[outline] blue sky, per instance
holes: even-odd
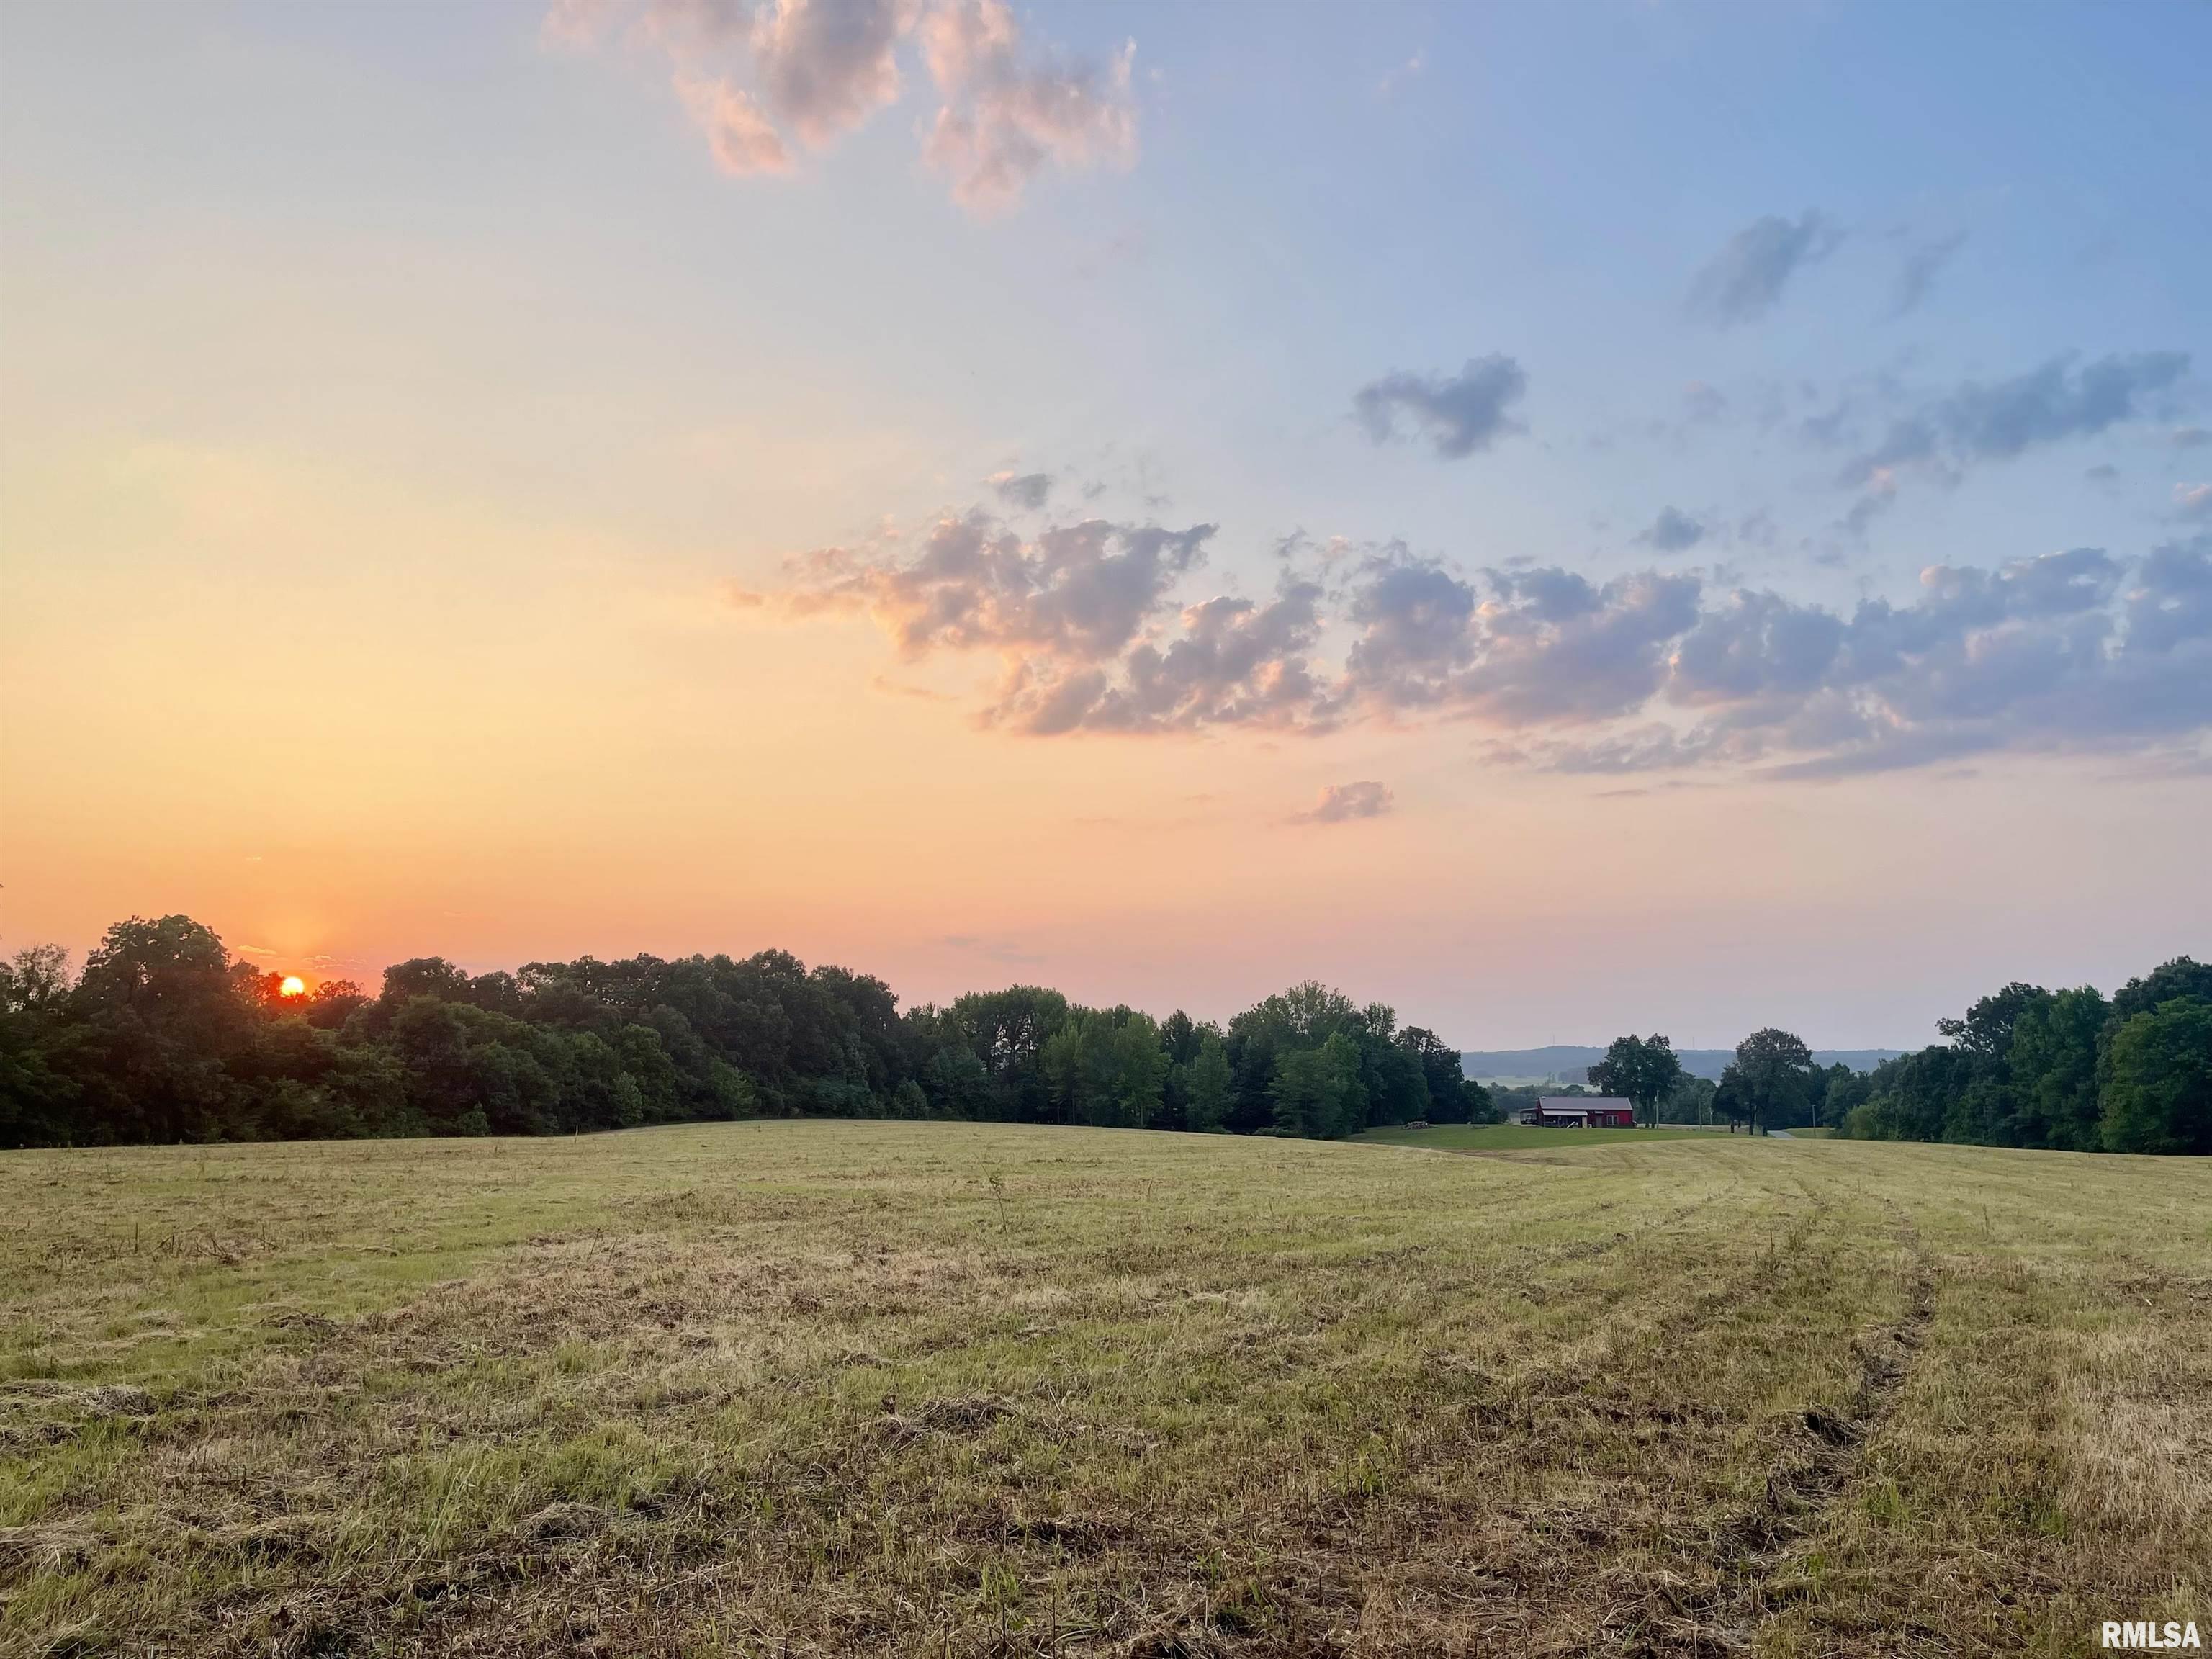
[[[1218,1008],[1280,966],[1388,988],[1468,1043],[1569,1039],[1662,1017],[1708,1042],[1755,1015],[1761,978],[1719,944],[1694,994],[1546,944],[1616,917],[1626,938],[1748,937],[1778,902],[1814,931],[1871,902],[1883,921],[1779,1010],[1822,1042],[1886,1041],[2008,976],[2107,980],[2203,941],[2212,908],[2199,857],[2212,688],[2212,7],[12,7],[0,25],[0,474],[8,486],[15,922],[80,942],[119,909],[234,906],[239,930],[357,970],[428,947],[460,957],[777,943],[892,965],[931,994],[1014,967],[1096,997]],[[823,843],[819,818],[898,817],[894,785],[810,787],[836,749],[927,757],[965,779],[937,905],[846,902],[809,882],[894,892],[896,836],[862,832],[770,903],[738,872],[698,896],[598,886],[601,842],[530,821],[544,874],[596,896],[548,916],[520,891],[467,910],[450,942],[387,937],[399,882],[457,884],[522,797],[611,767],[655,805],[662,864]],[[205,838],[158,851],[18,804],[82,780],[82,753],[117,757],[82,809],[122,788],[147,669],[87,677],[120,637],[153,637],[166,582],[208,629],[187,682],[204,702]],[[377,724],[421,686],[510,684],[555,664],[602,674],[633,720],[620,730],[548,690],[574,741],[511,732],[517,775],[494,783],[463,737]],[[243,712],[278,668],[331,700],[423,793],[304,781]],[[1194,939],[1155,951],[1103,900],[1060,898],[1043,854],[1018,902],[994,888],[999,833],[1180,892]],[[1397,953],[1346,940],[1328,902],[1225,892],[1222,869],[1254,864],[1304,890],[1357,891],[1422,937]],[[240,799],[345,848],[346,879],[295,846],[282,892],[222,815]],[[932,524],[1012,537],[994,592],[928,561]],[[1577,987],[1540,996],[1464,965],[1497,927]],[[2030,836],[2017,868],[1928,868],[1926,817],[1962,853]],[[1876,939],[1933,933],[1926,969],[1869,991]],[[2130,872],[2027,899],[2033,870],[2094,865],[2130,835]],[[1436,894],[1409,872],[1471,856],[1515,875]],[[1212,526],[1164,565],[1131,538]],[[305,650],[340,592],[359,625]],[[1017,161],[995,185],[975,170],[994,136]],[[946,149],[940,106],[985,137]],[[734,797],[696,777],[771,778]],[[1634,871],[1590,867],[1626,839]]]

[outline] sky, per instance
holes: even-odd
[[[1322,978],[1476,1048],[1662,1031],[1700,1047],[1781,1024],[1819,1046],[1905,1046],[2004,981],[2113,986],[2212,937],[2212,6],[1051,6],[907,0],[563,4],[7,6],[0,42],[0,949],[54,939],[81,953],[124,915],[190,913],[266,968],[374,983],[388,962],[438,953],[477,971],[536,959],[784,949],[881,975],[908,1004],[1018,981],[1217,1019],[1294,980]]]

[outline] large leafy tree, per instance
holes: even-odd
[[[1867,1099],[1847,1113],[1839,1127],[1848,1134],[1866,1139],[1933,1140],[1942,1139],[1953,1103],[1963,1097],[1976,1073],[1975,1056],[1955,1047],[1940,1044],[1883,1061],[1870,1076]]]
[[[1731,1133],[1751,1117],[1752,1109],[1748,1094],[1743,1081],[1741,1066],[1732,1060],[1726,1066],[1716,1088],[1711,1105],[1713,1114],[1727,1120]]]
[[[67,953],[58,945],[37,945],[21,951],[10,961],[0,963],[0,1146],[50,1144],[70,1140],[76,1126],[74,1109],[80,1088],[70,1073],[69,1052],[78,1033],[62,1018],[71,981]]]
[[[2007,1060],[2013,1115],[2006,1138],[2014,1145],[2081,1151],[2097,1148],[2101,1139],[2097,1078],[2097,1043],[2111,1011],[2104,997],[2092,986],[2056,991],[2021,1011],[2014,1027]]]
[[[1613,1039],[1602,1060],[1589,1069],[1589,1082],[1599,1093],[1626,1097],[1634,1103],[1638,1115],[1647,1124],[1656,1122],[1659,1103],[1670,1096],[1684,1077],[1683,1069],[1668,1036],[1657,1034],[1646,1038],[1631,1035]]]
[[[2025,1011],[2048,998],[2044,988],[2016,981],[1972,1004],[1963,1018],[1942,1018],[1936,1023],[1939,1033],[1966,1051],[1986,1057],[2001,1057],[2008,1050],[2016,1024]]]
[[[1431,1121],[1460,1124],[1472,1121],[1480,1107],[1487,1105],[1486,1093],[1465,1077],[1461,1053],[1426,1027],[1407,1026],[1397,1033],[1395,1042],[1419,1064],[1427,1091],[1426,1115]]]
[[[2141,978],[2132,979],[2114,994],[2111,1001],[2111,1017],[2116,1027],[2143,1012],[2152,1011],[2166,1001],[2186,996],[2212,1003],[2212,963],[2200,963],[2186,956],[2171,959]]]
[[[1043,1046],[1040,1061],[1061,1122],[1145,1128],[1153,1121],[1160,1107],[1163,1083],[1170,1063],[1152,1018],[1123,1006],[1109,1010],[1076,1009]]]
[[[95,1113],[119,1139],[205,1140],[222,1135],[234,1085],[228,1066],[250,1044],[254,1022],[253,969],[234,972],[228,951],[214,931],[181,915],[150,920],[135,917],[112,926],[88,957],[70,1001],[83,1024]]]
[[[1764,1028],[1738,1043],[1731,1069],[1744,1110],[1755,1133],[1762,1133],[1807,1103],[1814,1069],[1808,1045],[1794,1034],[1774,1028]]]
[[[1018,985],[1000,992],[969,994],[952,1005],[953,1018],[963,1026],[990,1079],[994,1098],[994,1115],[1012,1121],[1044,1121],[1052,1116],[1050,1092],[1039,1061],[1043,1045],[1067,1018],[1070,1008],[1065,995],[1046,988]]]
[[[2102,1127],[2104,1144],[2113,1152],[2212,1154],[2212,1000],[2180,995],[2124,1020],[2111,1038]]]
[[[1294,1049],[1281,1058],[1272,1087],[1275,1131],[1283,1134],[1321,1138],[1344,1138],[1365,1127],[1367,1103],[1361,1079],[1358,1047],[1347,1033],[1340,1030],[1318,1047]]]

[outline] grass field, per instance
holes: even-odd
[[[750,1123],[565,1140],[380,1143],[0,1155],[0,1653],[148,1655],[1650,1655],[2078,1654],[2102,1619],[2212,1616],[2212,1164],[1906,1146],[1550,1133],[1539,1148],[1473,1157],[1405,1147],[959,1125]]]
[[[1682,1127],[1650,1127],[1630,1129],[1574,1129],[1505,1123],[1480,1125],[1439,1125],[1419,1128],[1376,1129],[1360,1138],[1364,1143],[1412,1146],[1456,1152],[1497,1152],[1568,1148],[1618,1142],[1653,1142],[1711,1133],[1711,1130]]]

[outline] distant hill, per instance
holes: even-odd
[[[1585,1082],[1587,1068],[1603,1058],[1603,1048],[1578,1045],[1553,1045],[1522,1050],[1465,1051],[1462,1054],[1463,1073],[1478,1080],[1502,1078],[1526,1079],[1556,1079],[1561,1085]],[[1904,1051],[1886,1049],[1813,1050],[1814,1061],[1823,1067],[1840,1062],[1856,1070],[1866,1071]],[[1676,1051],[1685,1068],[1691,1074],[1717,1081],[1734,1055],[1731,1049],[1681,1049]]]

